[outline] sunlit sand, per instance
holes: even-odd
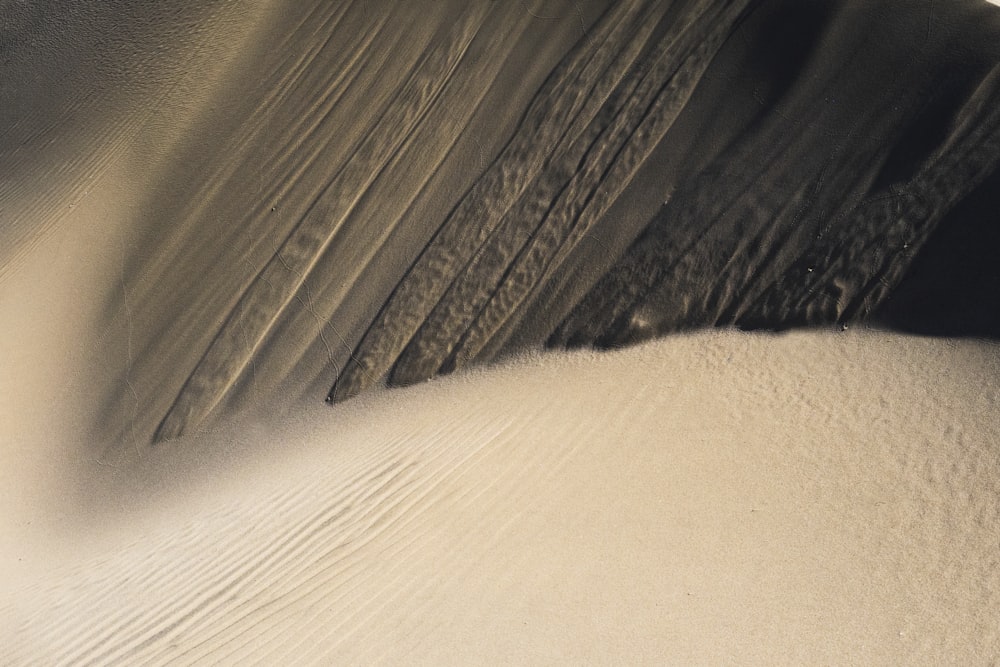
[[[154,5],[0,3],[0,648],[0,664],[992,664],[1000,661],[1000,335],[995,217],[1000,177],[1000,14],[982,2],[926,3],[890,11],[884,1],[798,4],[788,0],[327,2],[166,0]]]

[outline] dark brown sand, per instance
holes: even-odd
[[[101,384],[97,439],[117,444],[169,439],[255,400],[274,402],[291,392],[339,401],[384,381],[400,386],[541,344],[619,346],[671,331],[723,325],[757,328],[843,325],[871,319],[906,331],[1000,337],[1000,272],[994,259],[1000,151],[1000,16],[989,4],[971,0],[941,3],[741,1],[488,3],[222,3],[193,8],[178,0],[145,10],[9,8],[5,40],[2,165],[3,238],[0,266],[8,276],[39,243],[77,223],[102,226],[119,275],[93,288],[105,334],[92,352],[110,380]],[[129,190],[134,205],[119,215],[84,223],[75,208],[109,188]]]

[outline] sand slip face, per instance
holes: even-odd
[[[711,326],[783,327],[848,322],[876,315],[901,290],[884,322],[919,332],[929,319],[950,334],[989,335],[997,327],[997,273],[989,251],[999,240],[989,221],[1000,186],[1000,14],[982,2],[919,3],[897,13],[890,2],[801,3],[785,0],[442,2],[431,5],[372,2],[173,2],[121,14],[94,7],[13,8],[5,25],[0,153],[0,280],[7,281],[32,258],[45,265],[44,240],[88,230],[94,242],[70,247],[103,268],[81,293],[97,330],[75,329],[100,373],[91,386],[94,438],[122,451],[196,431],[257,398],[278,402],[289,393],[341,401],[384,380],[399,386],[543,344],[614,346],[669,332]],[[910,272],[937,249],[953,262],[925,269],[923,283]],[[930,300],[925,282],[943,291]]]
[[[998,350],[995,342],[922,339],[881,333],[690,334],[627,351],[534,356],[397,393],[379,391],[327,407],[383,380],[402,385],[543,346],[617,346],[668,332],[713,326],[829,326],[877,315],[887,327],[951,335],[1000,336],[1000,282],[994,250],[1000,243],[1000,12],[977,0],[927,3],[711,0],[355,1],[29,3],[0,0],[0,499],[0,664],[58,664],[605,662],[991,663],[998,654]]]
[[[1000,351],[994,343],[936,341],[876,333],[756,335],[721,333],[676,338],[612,354],[577,353],[525,359],[496,368],[371,397],[348,414],[304,405],[295,421],[243,419],[241,425],[158,449],[130,469],[97,475],[105,497],[77,501],[62,535],[19,546],[36,567],[6,585],[2,660],[14,664],[143,664],[393,662],[751,662],[959,662],[982,665],[1000,657],[994,610],[1000,602],[997,537],[1000,532],[1000,427],[994,417],[1000,400]]]

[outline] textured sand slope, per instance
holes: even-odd
[[[170,178],[173,155],[201,132],[206,114],[226,86],[234,56],[251,42],[269,7],[262,3],[197,3],[196,7],[168,1],[141,8],[132,3],[0,3],[0,310],[0,449],[0,486],[7,508],[0,519],[0,542],[6,548],[75,480],[80,460],[91,461],[107,446],[88,436],[98,427],[124,434],[117,446],[134,443],[126,418],[140,409],[129,368],[148,343],[143,325],[152,314],[134,301],[128,266],[155,260],[137,251],[153,192],[184,181]],[[106,409],[113,400],[116,407],[112,423]]]
[[[608,355],[577,353],[532,359],[363,401],[349,415],[303,405],[300,420],[225,430],[160,450],[123,478],[103,477],[107,497],[76,505],[94,512],[75,517],[59,538],[20,547],[35,559],[35,573],[7,581],[0,652],[8,664],[254,664],[394,661],[417,662],[680,662],[986,664],[1000,658],[995,612],[1000,600],[999,426],[993,416],[1000,401],[1000,351],[995,344],[937,342],[875,333],[747,335],[726,333],[676,338]]]
[[[55,229],[103,183],[117,164],[141,151],[144,169],[175,149],[214,96],[233,57],[254,35],[259,22],[267,13],[267,3],[229,2],[190,3],[185,0],[169,0],[144,7],[120,1],[99,3],[36,3],[4,2],[0,10],[0,76],[5,84],[0,90],[0,280],[19,264],[23,256]]]
[[[236,67],[225,97],[226,113],[207,114],[205,122],[215,133],[202,132],[189,151],[176,153],[169,188],[152,187],[151,217],[134,226],[135,249],[122,282],[136,316],[128,326],[121,293],[109,296],[107,316],[120,336],[129,325],[137,354],[124,366],[111,349],[106,363],[131,385],[135,397],[112,395],[106,399],[105,419],[111,439],[148,441],[160,421],[164,437],[197,423],[227,396],[238,403],[258,394],[271,399],[279,382],[292,377],[291,391],[304,392],[315,375],[333,381],[328,369],[341,362],[399,277],[433,233],[454,199],[486,165],[543,79],[602,8],[557,8],[556,15],[506,3],[322,3],[291,3]],[[140,420],[132,419],[132,403],[139,405]],[[310,349],[304,372],[298,361]],[[325,388],[313,392],[320,401]]]
[[[107,460],[213,422],[239,406],[306,395],[338,402],[383,381],[400,386],[528,347],[627,344],[666,332],[717,325],[774,328],[876,319],[908,330],[998,336],[1000,273],[994,260],[1000,187],[1000,12],[981,1],[908,3],[753,0],[462,2],[296,2],[187,4],[178,0],[150,9],[10,6],[4,30],[4,101],[0,140],[1,265],[7,283],[29,261],[44,263],[44,239],[94,232],[96,253],[117,253],[116,271],[99,274],[84,292],[98,329],[65,332],[88,343],[95,440],[108,443]]]
[[[1000,476],[998,472],[1000,339],[1000,11],[981,1],[785,0],[288,1],[0,3],[0,498],[0,664],[122,664],[448,662],[997,662],[1000,658]],[[721,325],[769,329],[821,324],[828,331],[775,336],[692,333],[611,354],[557,351],[470,374],[468,366],[543,347],[616,347],[662,334]],[[865,318],[896,329],[987,338],[962,341],[854,331]],[[458,369],[467,373],[396,393],[360,393],[381,384],[406,385]]]

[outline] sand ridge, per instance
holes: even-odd
[[[998,438],[1000,276],[995,258],[1000,187],[1000,12],[979,0],[936,3],[656,0],[190,2],[0,3],[0,496],[0,662],[7,664],[186,664],[378,662],[989,663],[1000,660],[995,611],[1000,605]],[[736,332],[732,328],[812,327],[781,335]],[[899,330],[967,337],[922,339]]]

